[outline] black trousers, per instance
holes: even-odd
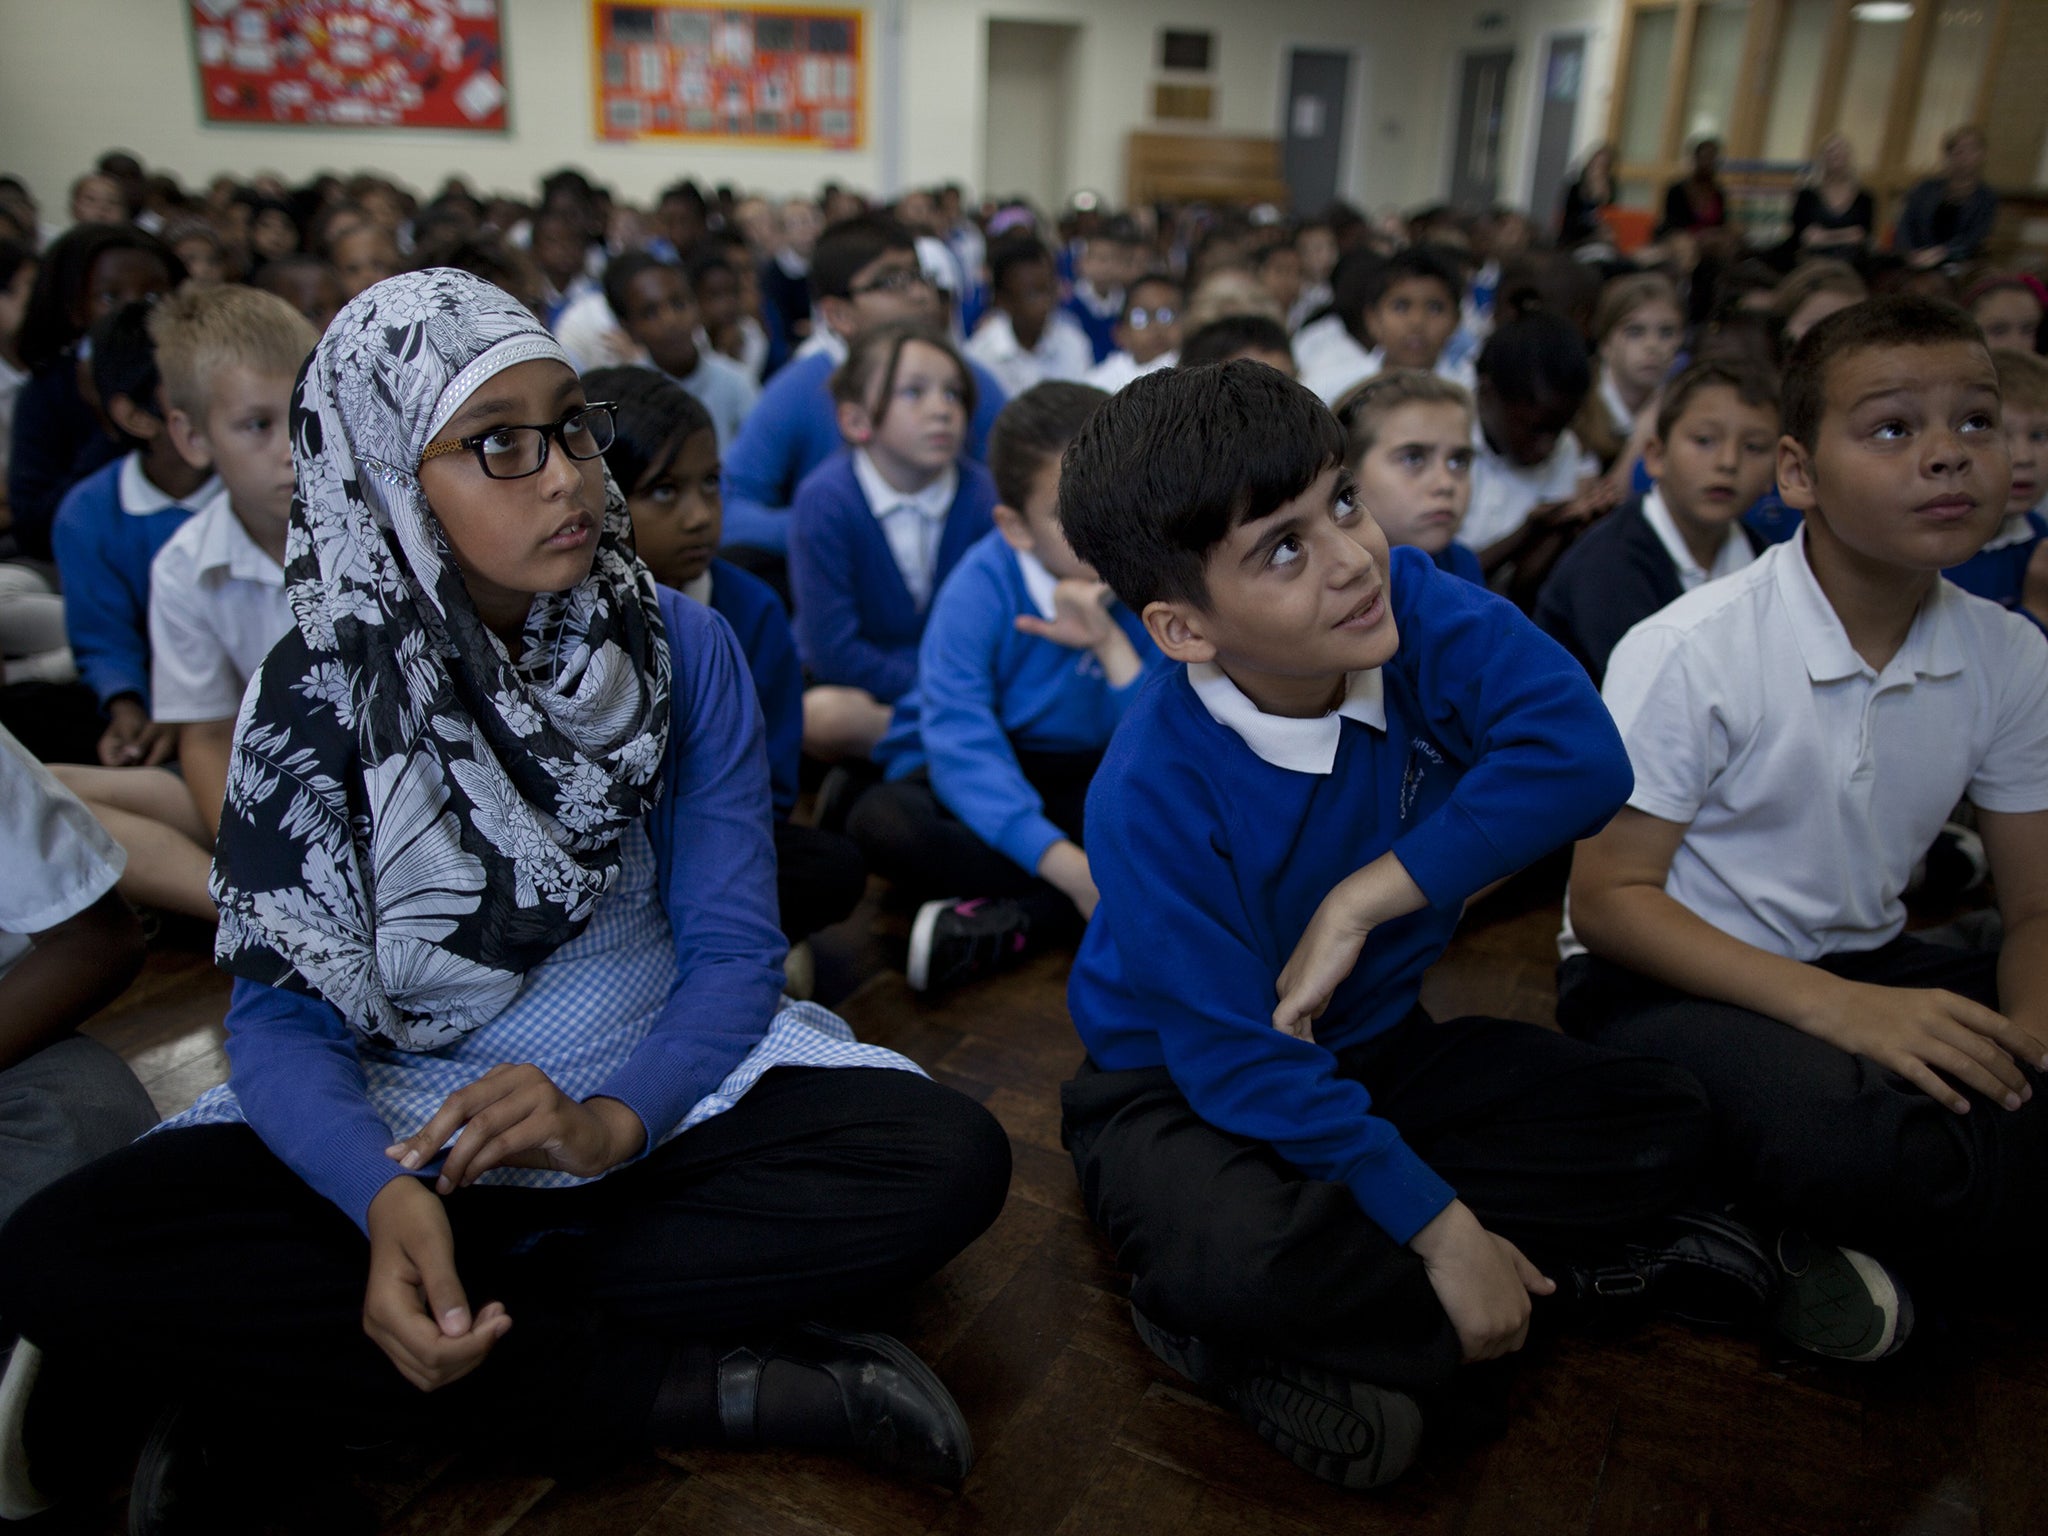
[[[1716,1167],[1728,1193],[1754,1206],[1761,1217],[1800,1222],[1826,1238],[1919,1266],[2048,1248],[2042,1217],[2048,1189],[2048,1095],[2040,1073],[2027,1068],[2036,1095],[2015,1112],[1971,1094],[1971,1112],[1958,1115],[1897,1074],[1761,1014],[1687,995],[1588,954],[1560,967],[1560,1022],[1580,1038],[1677,1062],[1699,1078],[1713,1106]],[[1946,989],[1996,1008],[1997,956],[1900,938],[1873,951],[1827,957],[1820,967],[1850,980],[1887,986]]]
[[[873,868],[917,901],[949,897],[1001,897],[1017,901],[1031,918],[1033,942],[1071,942],[1083,927],[1077,908],[1061,891],[986,844],[940,801],[922,770],[905,779],[875,785],[862,794],[848,815],[847,828]],[[1017,759],[1025,777],[1042,797],[1045,816],[1067,836],[1084,847],[1085,798],[1102,753],[1019,753]]]
[[[779,820],[773,826],[777,867],[780,928],[792,945],[847,918],[859,904],[866,888],[866,864],[857,846],[845,835]]]
[[[1087,1209],[1133,1276],[1132,1299],[1153,1320],[1223,1349],[1278,1355],[1414,1394],[1427,1408],[1450,1391],[1462,1353],[1418,1256],[1366,1217],[1346,1185],[1309,1178],[1269,1145],[1215,1128],[1193,1110],[1163,1068],[1105,1072],[1086,1064],[1063,1090],[1063,1138],[1074,1159]],[[1337,1073],[1367,1085],[1375,1107],[1490,1229],[1516,1243],[1540,1267],[1595,1253],[1619,1233],[1693,1199],[1707,1154],[1708,1110],[1700,1089],[1685,1073],[1662,1062],[1604,1051],[1536,1026],[1484,1018],[1434,1022],[1418,1009],[1395,1028],[1337,1054]]]
[[[191,1127],[146,1138],[44,1189],[0,1231],[0,1310],[71,1375],[302,1418],[311,1432],[389,1436],[439,1425],[641,1444],[667,1365],[681,1346],[760,1333],[797,1319],[854,1316],[938,1269],[992,1222],[1008,1188],[1009,1144],[990,1114],[965,1096],[906,1071],[788,1067],[771,1070],[732,1110],[690,1129],[635,1164],[591,1184],[555,1190],[476,1186],[447,1198],[458,1270],[472,1309],[501,1300],[514,1325],[480,1369],[431,1396],[409,1385],[361,1328],[370,1245],[351,1220],[300,1180],[245,1126]]]

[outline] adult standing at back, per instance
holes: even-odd
[[[1616,201],[1613,174],[1614,151],[1604,142],[1595,145],[1588,154],[1578,175],[1565,189],[1558,236],[1558,246],[1564,250],[1607,236],[1601,213]]]
[[[1844,136],[1837,132],[1823,141],[1816,156],[1809,181],[1799,189],[1792,211],[1792,241],[1799,260],[1811,256],[1829,256],[1856,263],[1868,254],[1875,223],[1874,200],[1856,174],[1851,147]]]
[[[1894,234],[1893,248],[1919,270],[1965,262],[1979,253],[1990,235],[1997,213],[1997,195],[1981,180],[1988,145],[1982,130],[1972,124],[1953,128],[1943,139],[1944,167],[1942,174],[1922,181],[1908,195]]]
[[[1693,149],[1693,168],[1688,177],[1672,184],[1665,195],[1663,217],[1658,229],[1659,236],[1675,232],[1696,234],[1725,227],[1728,220],[1726,195],[1718,179],[1721,145],[1719,139],[1708,137],[1700,140]]]

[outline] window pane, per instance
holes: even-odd
[[[1814,115],[1817,107],[1816,91],[1823,64],[1834,0],[1790,0],[1777,50],[1771,98],[1762,149],[1765,160],[1802,161],[1809,156]]]
[[[1691,72],[1682,124],[1683,139],[1689,144],[1705,137],[1724,137],[1741,64],[1743,38],[1750,11],[1750,0],[1712,0],[1700,9],[1691,62]]]
[[[1626,87],[1627,94],[1618,157],[1628,163],[1656,162],[1663,158],[1662,127],[1676,25],[1675,9],[1638,11],[1634,20]]]
[[[1908,154],[1909,166],[1932,168],[1941,160],[1941,139],[1950,128],[1969,122],[1986,62],[1993,0],[1943,0],[1934,20],[1916,120]]]
[[[1887,109],[1901,56],[1906,18],[1886,12],[1883,19],[1855,18],[1851,25],[1850,50],[1837,129],[1848,139],[1859,166],[1866,169],[1877,166],[1881,153]]]

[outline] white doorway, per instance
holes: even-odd
[[[983,192],[994,197],[1023,195],[1048,214],[1055,217],[1071,191],[1069,128],[1073,113],[1073,69],[1081,28],[1077,25],[990,19],[988,23]]]

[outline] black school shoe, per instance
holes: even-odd
[[[1031,922],[1019,904],[1008,899],[948,899],[925,902],[919,909],[912,928],[905,974],[912,991],[941,992],[1015,964],[1026,952]]]
[[[1749,1228],[1723,1214],[1705,1208],[1670,1213],[1621,1240],[1600,1262],[1565,1265],[1546,1272],[1558,1283],[1558,1303],[1576,1319],[1597,1324],[1627,1324],[1648,1316],[1666,1317],[1704,1327],[1734,1329],[1754,1327],[1766,1314],[1779,1287],[1779,1268]]]
[[[353,1485],[338,1455],[324,1458],[302,1446],[269,1443],[246,1421],[228,1425],[187,1404],[174,1404],[160,1412],[142,1448],[131,1483],[128,1512],[128,1536],[241,1536],[245,1533],[287,1531],[299,1536],[373,1536],[380,1524],[373,1506]]]
[[[936,1482],[958,1484],[973,1466],[974,1453],[969,1425],[948,1390],[924,1362],[900,1341],[882,1333],[846,1332],[811,1323],[791,1330],[764,1346],[741,1345],[719,1358],[716,1386],[718,1414],[726,1443],[735,1446],[784,1446],[851,1453],[873,1466]],[[831,1392],[808,1391],[801,1403],[778,1401],[775,1392],[763,1393],[764,1374],[779,1362],[822,1377]],[[836,1408],[820,1415],[817,1402],[836,1396]]]
[[[1299,1467],[1324,1481],[1361,1492],[1387,1485],[1407,1471],[1419,1453],[1423,1429],[1420,1407],[1407,1395],[1297,1362],[1262,1357],[1235,1367],[1194,1337],[1174,1334],[1156,1324],[1133,1303],[1132,1320],[1141,1340],[1169,1367],[1228,1402],[1259,1437]]]

